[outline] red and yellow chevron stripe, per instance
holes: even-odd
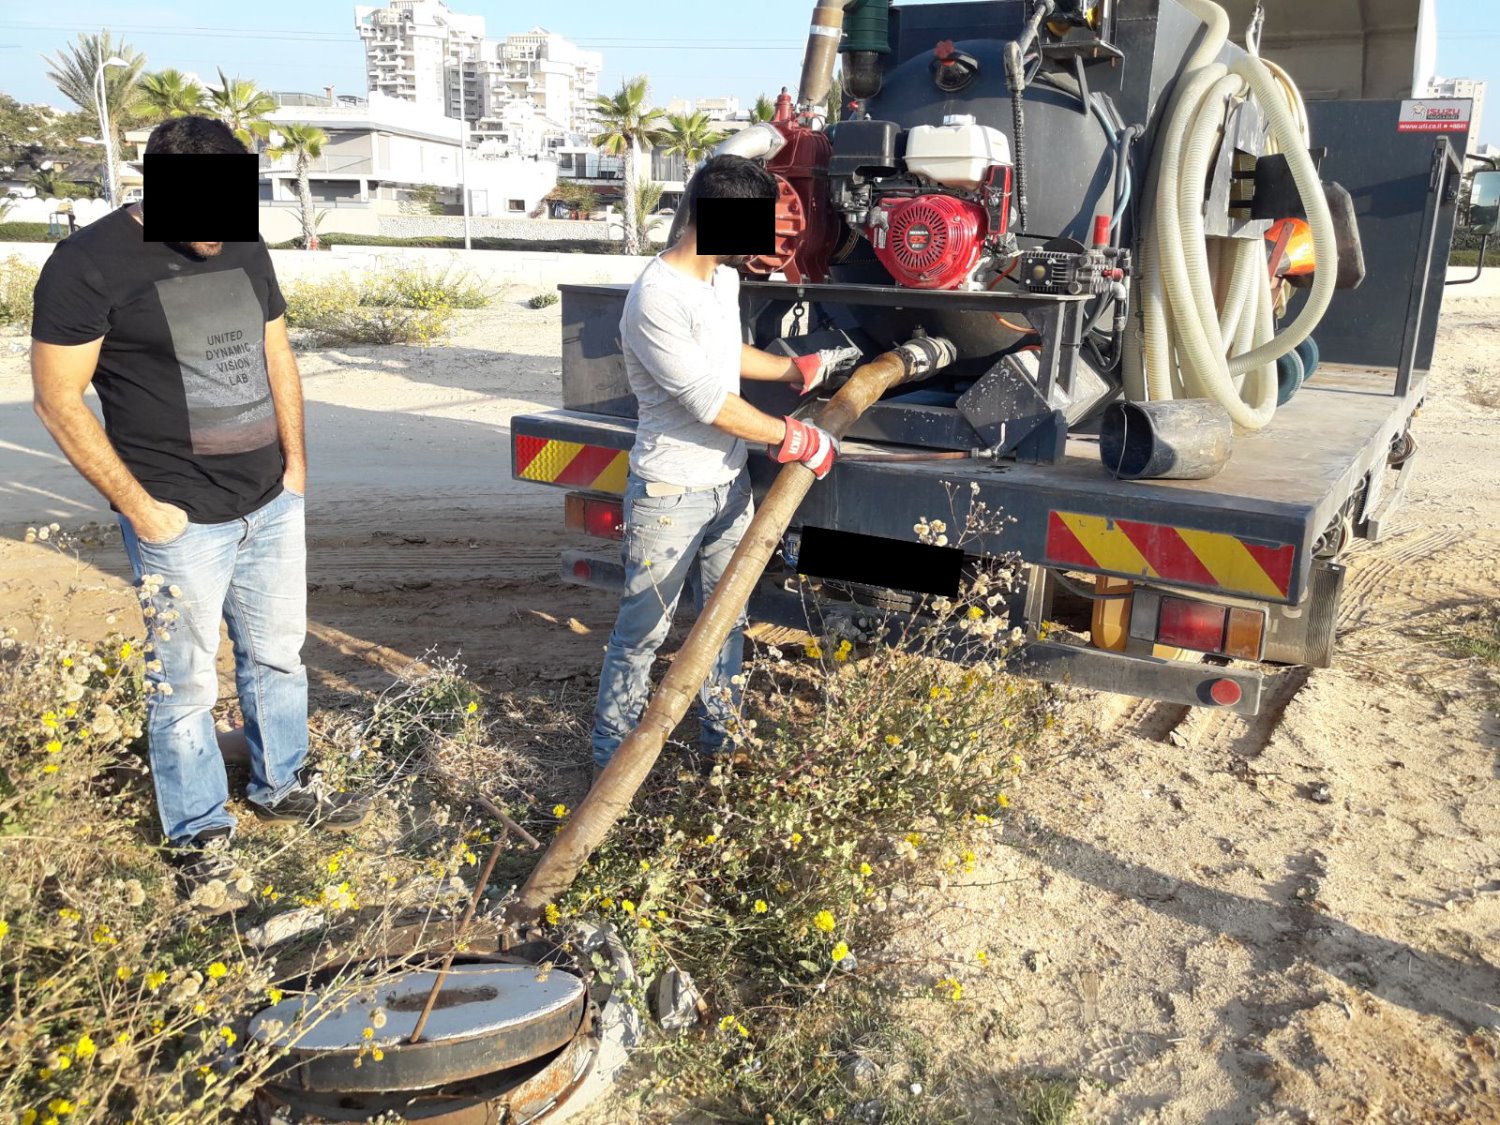
[[[1258,598],[1283,599],[1288,598],[1296,552],[1292,544],[1264,546],[1227,534],[1054,510],[1049,516],[1045,558],[1048,563],[1149,579]]]
[[[512,474],[518,479],[568,486],[602,493],[623,495],[626,489],[629,452],[625,450],[517,434],[514,440],[515,467]]]

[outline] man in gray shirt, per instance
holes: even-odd
[[[748,441],[767,447],[780,463],[805,462],[821,480],[831,468],[839,446],[829,433],[792,417],[777,419],[748,404],[738,393],[741,379],[793,383],[807,393],[853,364],[859,353],[848,349],[828,350],[794,360],[764,352],[742,343],[737,267],[749,258],[698,253],[699,215],[721,200],[775,200],[778,191],[774,176],[750,160],[726,155],[709,160],[696,174],[686,194],[689,221],[676,243],[647,265],[628,295],[621,323],[625,369],[640,408],[624,506],[625,583],[620,610],[605,655],[592,738],[596,775],[636,724],[649,696],[651,665],[667,633],[682,589],[697,562],[696,598],[699,610],[711,595],[750,522],[753,508],[746,466]],[[737,627],[725,644],[700,695],[701,748],[706,766],[722,748],[739,699],[737,684],[743,653],[742,631]]]

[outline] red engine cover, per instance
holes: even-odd
[[[882,243],[879,231],[869,231],[878,258],[899,285],[921,289],[951,289],[961,284],[978,264],[985,236],[986,220],[982,208],[965,200],[939,193],[906,199],[890,199],[881,201],[889,219]]]

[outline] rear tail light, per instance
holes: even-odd
[[[1216,653],[1222,651],[1228,613],[1228,607],[1164,596],[1160,603],[1156,640],[1162,644],[1203,652]]]
[[[570,492],[565,499],[565,524],[568,529],[599,538],[619,540],[623,537],[623,505],[621,501],[604,499]]]
[[[1264,611],[1237,607],[1229,612],[1227,632],[1223,653],[1234,658],[1249,661],[1259,661],[1262,657],[1266,615]]]

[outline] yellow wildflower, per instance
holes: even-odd
[[[600,900],[600,907],[607,910],[612,908],[615,906],[615,902],[611,897],[606,897]]]
[[[208,977],[215,980],[221,979],[227,975],[228,971],[227,967],[224,963],[216,961],[210,964],[207,971]]]
[[[961,999],[962,995],[962,985],[957,979],[950,977],[938,982],[937,988],[942,991],[947,992],[950,998],[955,1001]]]
[[[861,862],[859,869],[859,873],[861,876],[868,877],[873,874],[873,867],[867,862]]]
[[[62,748],[62,744],[59,740],[53,739],[45,744],[45,751],[50,754],[55,754],[60,752]]]
[[[831,911],[825,909],[818,912],[813,919],[813,924],[820,930],[827,933],[831,933],[834,929],[836,924],[834,916]]]
[[[803,839],[802,835],[798,832],[793,832],[790,837],[790,843],[794,846],[800,845]]]
[[[766,914],[769,908],[767,903],[761,899],[757,899],[754,903],[752,909],[755,914]]]
[[[669,914],[664,910],[658,910],[656,916],[659,921],[669,921]]]
[[[55,712],[47,711],[42,717],[41,722],[43,726],[49,729],[56,729],[58,722]]]
[[[906,843],[915,849],[919,847],[922,841],[921,834],[914,832],[910,832],[904,838]]]
[[[987,965],[989,957],[986,950],[980,949],[975,953],[976,960],[982,965]]]
[[[564,804],[560,803],[553,806],[552,813],[555,817],[560,819],[568,815],[570,809]]]
[[[63,907],[58,910],[58,917],[65,921],[76,921],[80,920],[81,916],[77,910],[67,907]]]
[[[885,743],[891,747],[899,747],[903,741],[899,736],[894,734],[885,735]]]
[[[710,846],[714,844],[718,841],[718,836],[712,833],[704,837],[703,842],[705,846]]]
[[[467,706],[466,713],[473,714],[477,712],[478,708],[477,702],[471,701]]]
[[[984,616],[984,609],[978,606],[971,606],[968,611],[968,617],[972,620],[978,620]]]
[[[56,763],[49,763],[43,767],[43,772],[49,774],[58,772],[59,768]]]
[[[69,1115],[73,1113],[76,1107],[72,1102],[64,1098],[57,1098],[49,1101],[48,1108],[51,1113],[60,1117]]]
[[[8,935],[10,927],[8,922],[0,919],[0,940],[2,940]]]
[[[132,648],[131,643],[127,642],[122,645],[119,653],[119,657],[122,661],[129,658],[132,652]]]
[[[973,819],[975,823],[982,826],[986,826],[993,823],[992,818],[984,814],[980,813],[978,814],[974,814]]]
[[[633,914],[636,909],[636,905],[632,900],[626,899],[621,902],[621,909],[628,914]]]
[[[370,1040],[374,1038],[374,1027],[368,1026],[362,1030],[362,1037],[366,1040]]]
[[[383,1061],[384,1055],[383,1050],[378,1047],[373,1047],[371,1053],[372,1059],[377,1062]]]
[[[130,967],[122,965],[117,968],[116,973],[117,980],[123,981],[128,981],[134,973]]]
[[[653,924],[649,918],[643,916],[638,919],[638,926],[644,930],[649,930],[653,928]]]
[[[820,659],[823,655],[823,651],[820,644],[815,640],[805,643],[804,650],[807,656],[812,659]]]
[[[284,996],[283,990],[273,987],[267,990],[267,996],[271,1004],[277,1004],[281,1002]]]
[[[157,970],[148,973],[145,979],[145,983],[148,989],[154,991],[158,989],[166,982],[168,975],[164,970]]]
[[[840,941],[832,948],[831,957],[833,963],[837,964],[843,961],[849,954],[849,948],[846,942]]]
[[[560,920],[560,912],[558,907],[552,903],[548,903],[544,911],[547,922],[552,925],[557,925]]]
[[[997,803],[1001,809],[1010,807],[1010,802],[1006,794],[1000,793],[997,797]]]
[[[117,944],[117,940],[112,936],[110,928],[106,925],[100,924],[94,930],[92,934],[92,939],[95,944]]]
[[[220,1029],[219,1033],[220,1037],[224,1040],[227,1046],[232,1047],[237,1039],[236,1033],[230,1028],[226,1026]]]
[[[639,866],[642,871],[648,871],[651,869],[651,865],[649,861],[645,859],[641,859],[639,862]]]
[[[75,1053],[79,1059],[85,1059],[93,1056],[96,1052],[96,1044],[86,1032],[80,1036],[75,1049]]]
[[[834,661],[842,663],[847,661],[852,651],[852,643],[846,639],[841,642],[834,654]]]

